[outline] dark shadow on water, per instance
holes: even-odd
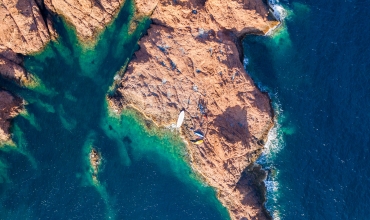
[[[246,70],[247,70],[248,74],[252,77],[255,82],[263,82],[268,87],[274,86],[269,83],[272,82],[276,82],[277,78],[273,64],[272,56],[271,51],[266,44],[261,43],[261,41],[264,41],[264,37],[258,36],[246,36],[243,40],[243,45],[245,57],[248,57],[250,64],[258,63],[262,65],[247,66]],[[265,37],[266,42],[269,39]],[[254,73],[258,73],[258,79],[256,74]]]

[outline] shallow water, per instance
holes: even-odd
[[[370,173],[370,157],[369,146],[370,116],[368,111],[370,103],[370,76],[368,72],[370,65],[370,50],[368,46],[370,41],[369,26],[367,20],[370,2],[358,0],[324,1],[311,0],[301,1],[281,1],[288,14],[284,27],[270,38],[250,36],[244,40],[245,60],[247,70],[262,89],[269,92],[275,104],[275,109],[278,113],[277,122],[278,129],[270,133],[269,148],[260,160],[266,168],[272,169],[268,182],[269,192],[267,205],[277,219],[369,219]]]
[[[2,79],[0,85],[22,97],[29,103],[26,107],[27,112],[16,118],[13,128],[14,138],[17,147],[9,146],[0,149],[0,219],[228,219],[227,210],[217,201],[215,192],[212,188],[205,186],[195,177],[186,161],[185,146],[174,132],[159,130],[148,130],[133,112],[126,112],[121,115],[115,115],[107,111],[106,95],[111,89],[114,77],[138,48],[136,43],[148,27],[149,21],[145,19],[140,22],[134,32],[129,33],[129,23],[132,19],[132,1],[126,1],[125,5],[115,21],[103,32],[95,46],[88,48],[81,45],[76,38],[73,30],[67,27],[60,18],[56,18],[56,28],[60,36],[57,42],[50,43],[41,54],[25,58],[25,67],[39,79],[39,86],[33,89],[20,88],[15,84]],[[101,170],[98,176],[99,183],[93,183],[89,166],[88,154],[93,145],[101,152],[103,159]]]

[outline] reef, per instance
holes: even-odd
[[[271,219],[264,206],[264,171],[246,168],[252,166],[261,153],[269,131],[273,124],[273,112],[268,96],[259,90],[245,71],[240,59],[239,39],[247,34],[265,34],[280,23],[270,14],[268,6],[261,0],[237,1],[208,0],[176,1],[153,1],[136,1],[137,16],[150,15],[153,22],[147,34],[139,42],[140,48],[128,66],[122,78],[117,84],[117,92],[109,98],[109,105],[118,112],[128,107],[138,110],[160,127],[173,127],[181,111],[185,110],[185,120],[180,132],[187,143],[190,163],[194,170],[211,186],[217,190],[219,199],[228,210],[232,219]]]
[[[92,175],[92,179],[95,184],[99,183],[97,176],[99,171],[99,166],[100,168],[102,158],[100,153],[94,148],[91,148],[89,155],[90,167]]]
[[[10,127],[10,120],[19,114],[23,108],[23,103],[22,99],[19,98],[14,96],[8,92],[3,90],[0,90],[0,144],[5,143],[11,141],[11,136],[9,131]]]

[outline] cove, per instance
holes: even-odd
[[[127,111],[120,115],[109,113],[106,101],[107,93],[112,89],[113,79],[138,48],[136,43],[149,27],[150,20],[146,18],[139,21],[134,21],[133,14],[134,10],[132,1],[126,1],[116,19],[100,36],[95,46],[85,47],[80,44],[73,29],[67,26],[62,19],[56,17],[54,23],[59,36],[58,41],[49,43],[42,53],[25,58],[25,68],[39,79],[39,86],[33,89],[21,88],[13,83],[0,79],[1,86],[27,100],[26,112],[14,120],[13,130],[16,147],[6,146],[0,149],[0,219],[229,219],[227,211],[219,202],[213,189],[202,184],[193,173],[186,160],[185,146],[176,133],[158,129],[148,129],[145,122],[134,112]],[[88,159],[88,153],[91,146],[99,150],[103,158],[101,171],[98,176],[99,183],[95,185],[91,178]],[[136,22],[134,30],[130,29],[130,22]]]

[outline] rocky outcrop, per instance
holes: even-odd
[[[10,133],[9,132],[10,124],[10,120],[19,114],[22,109],[23,103],[21,99],[16,97],[15,97],[9,93],[3,90],[0,90],[0,144],[6,142],[10,141],[11,137]]]
[[[37,52],[39,51],[49,42],[50,38],[49,32],[46,24],[41,14],[38,6],[34,0],[1,0],[0,5],[0,45],[2,49],[10,49],[16,53],[27,54]]]
[[[209,184],[217,189],[219,199],[228,209],[232,219],[269,219],[270,217],[263,206],[264,198],[260,189],[264,188],[261,173],[246,170],[260,155],[269,130],[273,124],[273,112],[267,95],[260,92],[246,73],[239,59],[238,49],[235,44],[240,36],[251,33],[263,34],[280,23],[269,16],[268,7],[260,0],[232,0],[226,1],[214,0],[136,1],[138,14],[152,15],[153,23],[147,33],[140,41],[140,50],[135,53],[135,57],[128,66],[115,95],[109,98],[110,106],[118,111],[128,107],[135,108],[160,126],[167,127],[175,123],[181,110],[185,110],[185,121],[181,130],[184,138],[187,142],[191,165],[204,179]],[[198,137],[195,132],[204,134],[203,142],[195,141]]]
[[[47,24],[42,16],[38,6],[34,0],[20,0],[16,1],[8,0],[1,0],[0,5],[0,75],[6,78],[17,81],[17,82],[22,84],[27,82],[28,78],[27,73],[21,65],[22,61],[20,54],[28,54],[40,51],[50,40],[49,30]]]
[[[76,28],[77,34],[80,39],[84,41],[91,40],[100,32],[105,28],[107,24],[111,22],[123,4],[125,0],[45,0],[45,5],[47,9],[53,12],[58,14],[63,17]]]
[[[26,70],[22,67],[22,57],[16,54],[12,51],[8,49],[1,51],[1,48],[0,51],[0,75],[8,79],[13,80],[22,85],[26,84],[29,80],[29,75],[28,75]]]
[[[42,16],[38,6],[34,0],[20,0],[16,1],[12,0],[0,0],[0,74],[0,75],[5,78],[16,81],[18,84],[25,85],[31,82],[31,77],[23,67],[21,54],[28,54],[38,52],[49,42],[50,38],[49,30],[47,24]],[[18,114],[23,105],[22,100],[5,91],[0,90],[0,144],[9,141],[11,136],[9,132],[10,120]]]
[[[21,85],[29,85],[33,82],[32,78],[23,67],[22,62],[23,62],[21,54],[29,54],[39,52],[50,41],[51,35],[50,36],[51,25],[50,21],[46,22],[42,15],[38,4],[33,0],[0,0],[0,75],[3,77],[14,81]],[[23,101],[7,92],[0,90],[0,142],[5,142],[10,141],[11,136],[9,132],[10,120],[18,114],[23,105]]]
[[[99,166],[100,168],[102,158],[100,153],[94,148],[91,148],[89,155],[90,167],[91,173],[91,177],[93,181],[94,184],[98,184],[99,183],[98,178]]]

